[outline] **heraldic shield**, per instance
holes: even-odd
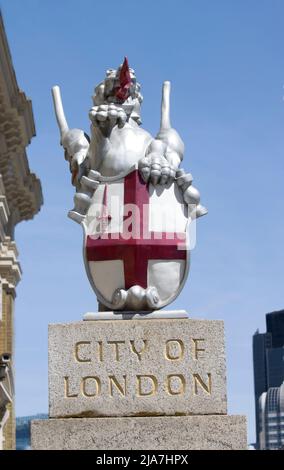
[[[163,186],[146,183],[135,166],[129,172],[119,176],[101,178],[85,218],[82,223],[84,231],[84,258],[88,277],[99,301],[111,310],[150,310],[159,309],[169,304],[178,296],[186,280],[189,268],[188,226],[189,222],[188,207],[184,202],[181,191],[175,180]]]

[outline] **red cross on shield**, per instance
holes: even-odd
[[[160,300],[159,308],[168,304],[179,294],[185,282],[189,266],[189,253],[187,240],[188,210],[184,204],[180,190],[175,182],[166,186],[154,186],[144,182],[138,170],[136,168],[123,177],[103,178],[93,197],[91,206],[84,223],[85,240],[84,245],[85,264],[89,278],[99,300],[110,309],[114,308],[113,299],[114,294],[117,289],[123,289],[127,290],[134,286],[139,286],[145,289],[152,287],[156,287]]]

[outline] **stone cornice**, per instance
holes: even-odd
[[[19,88],[17,82],[1,15],[0,16],[0,172],[2,175],[5,192],[10,212],[10,223],[11,235],[15,226],[19,221],[30,219],[38,212],[43,201],[40,181],[35,174],[30,172],[28,161],[25,149],[35,134],[35,128],[31,102]]]
[[[5,232],[8,222],[10,213],[7,202],[7,199],[5,195],[5,190],[4,185],[2,179],[2,175],[0,175],[0,242],[4,242],[6,234]]]
[[[15,242],[10,239],[10,237],[5,237],[5,239],[0,245],[0,275],[2,287],[6,288],[6,291],[13,294],[15,297],[15,288],[21,278],[21,269],[20,264],[18,260],[18,253],[17,248]]]

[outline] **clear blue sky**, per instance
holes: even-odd
[[[80,319],[85,312],[96,310],[96,299],[87,280],[81,255],[82,235],[80,227],[66,217],[72,205],[73,189],[70,184],[70,175],[59,144],[59,136],[53,113],[50,89],[55,83],[61,85],[69,125],[89,130],[88,113],[94,86],[103,78],[107,68],[119,66],[125,54],[136,71],[144,95],[143,126],[154,134],[158,130],[161,86],[164,79],[172,80],[172,122],[182,135],[186,145],[184,167],[192,172],[209,214],[198,222],[197,246],[192,255],[192,265],[188,282],[173,308],[186,308],[194,318],[225,319],[226,331],[229,413],[245,413],[249,419],[249,439],[254,441],[254,414],[251,336],[258,327],[263,331],[265,312],[283,308],[284,249],[283,187],[284,173],[283,145],[284,91],[284,2],[280,0],[162,0],[158,1],[34,0],[0,0],[18,81],[23,90],[32,98],[37,134],[28,150],[30,165],[42,181],[45,205],[33,221],[21,223],[16,229],[16,238],[23,270],[23,279],[19,285],[16,306],[16,369],[17,415],[47,411],[47,324],[54,322],[67,322]]]

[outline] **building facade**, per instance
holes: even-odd
[[[280,449],[284,449],[284,381],[280,387],[272,387],[262,394],[259,400],[259,448],[273,450]]]
[[[262,333],[256,332],[253,337],[253,353],[254,375],[255,408],[256,430],[256,446],[258,449],[271,447],[264,447],[269,445],[269,432],[273,433],[270,428],[275,420],[281,428],[281,426],[278,422],[282,418],[283,408],[281,412],[284,403],[280,399],[283,393],[282,384],[284,380],[284,310],[270,313],[266,315],[266,319],[267,333]],[[277,405],[274,398],[277,397]]]
[[[18,259],[18,254],[14,236],[14,229],[17,223],[30,219],[39,211],[43,201],[40,180],[30,171],[26,153],[26,149],[35,133],[35,128],[31,102],[19,88],[14,70],[1,14],[0,15],[0,449],[15,449],[15,431],[13,374],[14,304],[16,293],[16,287],[21,277],[21,269]]]

